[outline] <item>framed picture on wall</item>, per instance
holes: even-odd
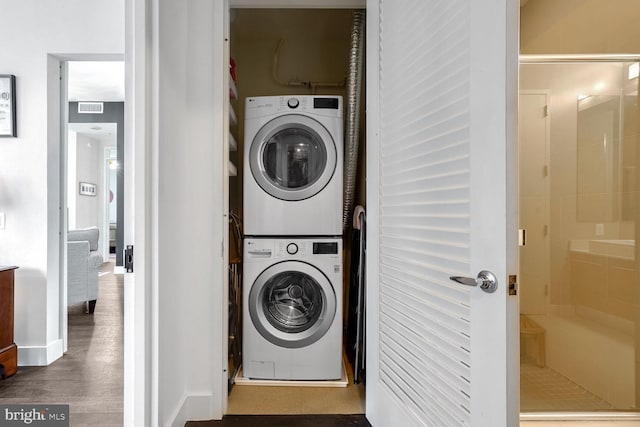
[[[0,137],[17,137],[16,104],[15,75],[10,75],[0,74]]]
[[[96,192],[97,188],[95,184],[84,182],[79,182],[79,193],[80,195],[91,196],[96,196]]]

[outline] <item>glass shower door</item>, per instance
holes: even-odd
[[[591,61],[546,63],[537,61],[521,64],[519,144],[520,227],[527,230],[527,245],[521,248],[520,258],[521,356],[521,408],[523,412],[601,412],[638,411],[640,406],[640,334],[640,300],[639,283],[640,257],[636,248],[637,227],[638,161],[638,62]]]

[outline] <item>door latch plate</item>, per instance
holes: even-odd
[[[125,250],[124,253],[124,267],[126,272],[128,273],[132,273],[133,271],[134,264],[133,255],[133,245],[127,245]]]
[[[508,290],[510,296],[514,296],[517,295],[518,287],[517,279],[517,275],[509,275],[509,279]]]

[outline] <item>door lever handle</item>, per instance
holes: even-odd
[[[493,293],[497,288],[497,279],[494,274],[489,271],[484,270],[479,273],[478,274],[477,278],[458,276],[450,276],[450,280],[454,281],[461,284],[468,286],[478,286],[484,291],[488,293]]]

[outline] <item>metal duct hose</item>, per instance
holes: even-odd
[[[345,138],[344,181],[343,232],[347,230],[350,224],[354,203],[358,153],[359,125],[360,98],[361,92],[364,29],[365,12],[359,11],[353,13],[353,22],[349,58],[349,72],[347,80],[347,93]]]

